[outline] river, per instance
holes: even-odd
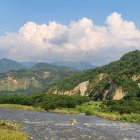
[[[65,114],[53,113],[34,111],[25,110],[9,109],[0,109],[0,119],[13,120],[20,122],[22,122],[26,125],[21,129],[29,134],[30,140],[140,140],[140,126],[139,124],[114,121],[109,120],[100,118],[95,116],[86,116],[81,114],[77,115],[73,114]],[[70,122],[71,118],[77,120],[77,124],[73,125]]]

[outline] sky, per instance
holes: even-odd
[[[140,22],[139,18],[140,8],[139,9],[140,1],[138,0],[117,0],[117,3],[113,0],[1,0],[0,3],[0,58],[4,58],[3,57],[20,61],[86,61],[91,63],[95,65],[102,65],[118,59],[125,53],[135,50],[140,50]]]

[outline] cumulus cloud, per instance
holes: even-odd
[[[124,20],[120,14],[115,12],[108,16],[105,22],[104,26],[95,25],[91,19],[85,18],[80,19],[72,22],[68,25],[64,25],[56,22],[50,22],[47,24],[43,24],[39,25],[33,22],[28,22],[20,28],[18,33],[8,33],[5,35],[0,37],[0,51],[1,57],[6,57],[17,60],[31,60],[54,61],[58,60],[79,61],[88,61],[94,64],[101,65],[117,59],[123,54],[131,50],[140,49],[140,30],[136,28],[135,24],[131,21]]]

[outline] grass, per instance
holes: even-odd
[[[45,110],[39,107],[31,106],[22,105],[16,104],[0,104],[0,108],[7,108],[16,109],[29,110],[43,111],[45,111]]]
[[[0,140],[28,140],[28,136],[25,132],[21,132],[20,130],[22,126],[23,125],[13,121],[10,121],[0,120]]]
[[[118,120],[130,122],[140,123],[140,114],[120,114],[117,112],[108,112],[103,110],[101,106],[102,102],[96,102],[92,101],[87,103],[80,105],[82,106],[77,106],[75,109],[80,112],[84,112],[87,115],[95,115],[99,117],[108,119],[113,120]]]
[[[75,108],[60,108],[49,110],[49,112],[54,112],[66,114],[76,114],[83,113],[87,115],[93,115],[103,118],[113,120],[118,120],[127,122],[131,122],[140,123],[140,114],[132,114],[134,113],[128,114],[120,114],[117,112],[110,112],[103,110],[101,106],[102,104],[102,102],[92,101],[85,103],[81,105],[77,105]],[[39,107],[27,106],[23,105],[11,104],[0,104],[0,108],[14,108],[19,109],[28,110],[45,111]]]
[[[103,118],[113,120],[123,121],[130,122],[140,123],[140,114],[120,114],[117,112],[108,112],[103,110],[101,106],[102,102],[99,102],[91,101],[86,103],[85,103],[81,105],[77,105],[74,109],[61,108],[61,109],[50,110],[51,112],[66,113],[66,114],[71,113],[73,114],[84,113],[87,115],[93,115]]]
[[[49,110],[49,112],[53,112],[65,114],[79,114],[81,112],[79,112],[73,108],[59,108],[55,109]]]

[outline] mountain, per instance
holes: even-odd
[[[19,62],[26,68],[32,68],[35,64],[39,63],[37,62],[25,61],[23,62]]]
[[[36,64],[32,67],[32,69],[39,70],[45,70],[56,71],[60,70],[71,71],[69,70],[74,71],[75,71],[77,70],[71,67],[65,66],[60,66],[52,64],[41,62]]]
[[[78,70],[84,70],[93,68],[97,67],[91,64],[92,63],[85,62],[81,62],[75,61],[77,62],[67,61],[58,61],[51,63],[57,65],[61,66],[65,66],[72,67]]]
[[[9,94],[11,93],[13,94],[18,93],[16,94],[24,93],[28,93],[39,92],[45,90],[47,86],[53,83],[66,78],[73,75],[74,74],[78,72],[75,69],[67,67],[62,67],[49,64],[45,63],[39,63],[28,69],[12,70],[8,72],[0,74],[0,94],[5,94],[5,93]]]
[[[7,59],[6,58],[2,58],[1,60],[0,58],[0,73],[4,73],[9,71],[12,70],[17,70],[22,69],[25,67],[23,65],[13,60]]]
[[[102,100],[109,99],[118,100],[124,98],[140,98],[140,51],[136,50],[137,51],[130,52],[121,57],[119,61],[115,61],[107,65],[91,70],[87,70],[83,72],[76,74],[75,75],[71,77],[54,84],[53,84],[49,87],[48,92],[58,94],[65,94],[72,95],[78,93],[82,95],[87,95],[94,99],[98,100]]]
[[[107,65],[88,70],[82,71],[78,71],[73,68],[69,67],[56,65],[45,63],[38,63],[27,69],[21,69],[24,66],[17,62],[10,60],[4,59],[0,60],[5,64],[2,64],[10,67],[9,69],[19,69],[21,70],[13,70],[9,71],[6,69],[8,72],[0,74],[0,94],[7,93],[7,94],[12,93],[18,93],[16,94],[25,93],[30,93],[43,91],[47,91],[48,93],[61,94],[66,94],[70,95],[77,94],[86,95],[94,99],[98,100],[102,100],[109,99],[118,100],[124,98],[140,98],[140,51],[136,50],[137,51],[130,52],[121,57],[120,60],[111,63]],[[11,62],[10,64],[7,62]]]

